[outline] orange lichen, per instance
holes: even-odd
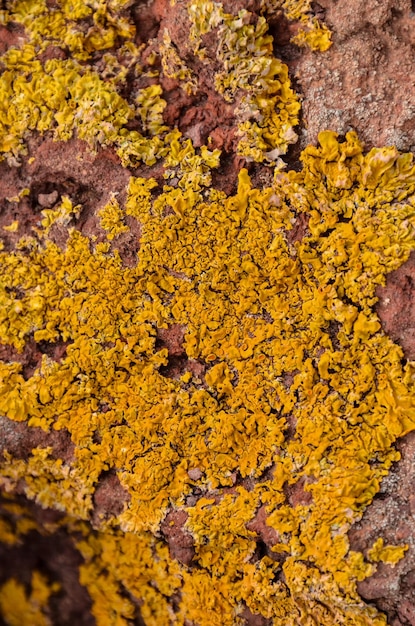
[[[31,589],[31,593],[28,598],[24,586],[15,579],[10,579],[0,587],[0,611],[9,626],[20,626],[23,624],[30,624],[34,626],[48,626],[52,623],[44,611],[48,604],[49,598],[51,594],[56,593],[59,589],[59,585],[55,583],[50,587],[46,579],[40,572],[34,571],[32,576]]]
[[[126,166],[163,160],[165,185],[135,173],[129,179],[125,203],[114,196],[94,213],[111,241],[129,229],[129,219],[140,222],[140,246],[134,266],[128,268],[109,242],[81,233],[75,219],[84,208],[68,193],[57,208],[43,210],[36,226],[11,249],[0,250],[0,336],[20,355],[29,341],[66,344],[61,360],[45,355],[30,376],[18,361],[0,362],[0,410],[10,421],[68,433],[74,446],[73,458],[62,460],[48,445],[34,447],[26,460],[5,451],[0,462],[0,484],[7,493],[18,490],[41,505],[66,512],[62,525],[75,532],[82,557],[81,582],[90,594],[97,626],[129,624],[136,614],[136,601],[146,625],[195,623],[199,626],[242,624],[244,606],[282,626],[308,623],[382,626],[386,619],[359,599],[355,585],[375,570],[363,554],[349,550],[347,531],[372,500],[392,463],[400,457],[391,444],[415,427],[414,364],[402,362],[402,350],[384,334],[374,308],[376,287],[414,251],[415,167],[411,156],[388,147],[364,153],[356,134],[350,131],[343,142],[330,130],[302,152],[302,170],[283,173],[278,163],[271,186],[255,189],[246,168],[239,172],[237,192],[230,196],[212,186],[212,173],[220,164],[220,151],[194,144],[163,124],[165,104],[161,85],[148,84],[129,102],[117,93],[121,81],[102,76],[89,62],[91,51],[107,49],[115,37],[130,38],[133,28],[114,18],[126,2],[63,2],[53,12],[42,3],[15,2],[9,17],[24,24],[31,40],[4,55],[1,151],[11,162],[25,151],[26,130],[53,131],[58,141],[77,135],[93,145],[113,146]],[[218,3],[189,3],[193,54],[203,59],[202,36],[218,27],[216,86],[219,95],[232,100],[242,84],[238,114],[249,107],[258,123],[246,117],[239,149],[250,158],[273,163],[293,139],[299,104],[289,82],[287,68],[274,57],[264,17],[250,24],[248,11],[227,15]],[[105,472],[113,472],[128,495],[118,514],[91,527],[95,494]],[[94,19],[91,33],[72,46],[73,59],[40,61],[38,55],[62,28],[90,16]],[[185,513],[184,531],[191,537],[194,553],[189,565],[174,558],[162,536],[163,522],[170,511]],[[47,593],[34,576],[30,598],[15,580],[2,593],[20,599],[25,614],[43,624]],[[194,80],[165,36],[160,51],[164,77],[176,76],[191,94]],[[183,372],[169,374],[171,355],[160,335],[183,327]],[[258,536],[250,524],[262,510],[273,542],[265,556],[257,556]],[[376,543],[368,558],[400,559],[404,550]],[[293,243],[289,233],[302,213],[308,217],[308,231],[301,240]],[[293,505],[286,489],[304,482],[304,498]],[[49,235],[56,222],[67,233],[65,245],[58,245]],[[279,7],[304,13],[310,2],[279,3]],[[4,542],[13,543],[11,524],[0,526]],[[115,60],[108,71],[125,75]],[[142,133],[127,126],[133,120],[141,125]],[[177,606],[174,612],[169,599],[175,596]],[[253,86],[255,71],[263,77]]]
[[[314,602],[307,591],[309,570],[297,566],[306,560],[324,574],[318,585],[345,619],[357,620],[367,609],[342,607],[338,580],[356,602],[355,581],[372,570],[348,552],[346,531],[379,489],[379,481],[397,456],[390,443],[415,426],[411,365],[401,366],[401,350],[383,334],[373,309],[375,286],[407,257],[412,247],[412,203],[403,201],[415,185],[414,168],[398,154],[376,181],[365,174],[379,161],[382,149],[364,156],[354,134],[339,144],[333,134],[321,135],[322,148],[310,148],[303,153],[304,170],[277,175],[273,189],[253,189],[246,171],[241,171],[237,195],[203,195],[198,181],[190,179],[187,189],[167,188],[152,201],[153,180],[131,179],[127,211],[142,222],[143,233],[136,267],[128,270],[104,243],[91,250],[87,239],[72,229],[65,251],[47,241],[28,255],[2,253],[6,283],[24,290],[18,324],[9,318],[4,335],[21,342],[32,329],[38,339],[72,341],[61,364],[44,361],[41,368],[25,382],[16,364],[2,364],[2,411],[12,419],[27,420],[30,425],[68,429],[77,448],[70,467],[49,457],[49,449],[35,449],[27,462],[6,457],[1,470],[8,489],[23,479],[26,494],[46,506],[54,506],[87,520],[99,474],[114,467],[131,500],[117,520],[124,533],[156,532],[168,506],[185,507],[196,548],[195,560],[219,580],[241,575],[256,544],[246,525],[261,504],[268,506],[268,523],[281,537],[273,549],[287,556],[283,567],[288,584],[313,612]],[[175,380],[163,377],[158,370],[167,362],[167,349],[156,349],[154,325],[184,324],[187,357],[210,363],[204,390],[191,377]],[[234,495],[185,506],[192,482],[187,471],[193,466],[201,469],[200,488],[210,491],[233,485],[233,472],[258,479],[252,493],[239,486]],[[304,476],[314,477],[308,487],[313,503],[290,508],[282,488]],[[310,235],[291,248],[286,238],[295,212],[310,212]],[[285,441],[286,416],[293,414],[297,422],[295,439]],[[338,348],[334,348],[327,329],[331,321],[339,323]],[[111,408],[105,414],[99,413],[97,397]],[[281,377],[293,371],[293,382],[288,389]],[[272,477],[260,479],[266,469],[274,466]],[[233,582],[226,592],[227,603],[235,592]],[[187,620],[195,611],[182,605]],[[331,165],[342,164],[338,179]],[[91,441],[95,431],[100,433],[100,444]],[[165,216],[164,206],[171,206],[174,212]],[[280,198],[278,209],[273,203],[275,194]],[[379,464],[368,465],[375,454]],[[281,598],[288,590],[280,585]],[[11,309],[16,301],[9,295]]]
[[[390,564],[394,567],[396,563],[402,559],[409,546],[407,545],[399,546],[395,546],[389,545],[385,546],[383,538],[378,538],[375,542],[371,549],[368,552],[368,558],[372,561],[381,561]]]

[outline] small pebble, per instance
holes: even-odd
[[[48,194],[44,194],[40,193],[38,196],[37,201],[38,199],[38,204],[43,207],[52,207],[55,203],[57,200],[59,195],[57,191],[55,189],[54,191]]]
[[[198,480],[202,477],[203,473],[199,468],[193,468],[188,471],[188,476],[193,480]]]

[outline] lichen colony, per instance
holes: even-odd
[[[285,66],[275,55],[267,20],[281,12],[299,27],[294,42],[322,54],[330,45],[330,31],[312,15],[310,0],[263,0],[257,20],[247,8],[234,11],[207,0],[178,0],[167,8],[183,20],[183,47],[179,46],[167,29],[145,42],[139,40],[127,0],[16,0],[0,13],[2,27],[18,25],[24,35],[0,57],[0,157],[12,169],[30,157],[30,137],[50,137],[56,142],[83,141],[90,151],[108,150],[130,173],[124,196],[114,192],[94,207],[95,233],[82,232],[83,202],[64,193],[48,208],[39,207],[30,229],[19,220],[21,206],[32,190],[22,185],[19,195],[8,199],[8,224],[1,230],[0,338],[15,357],[0,361],[0,412],[9,423],[67,435],[72,454],[62,459],[52,445],[36,445],[24,459],[5,449],[0,464],[5,516],[0,521],[0,541],[17,545],[33,528],[44,534],[64,527],[82,556],[79,580],[89,594],[97,626],[132,624],[139,613],[145,625],[231,626],[245,623],[246,613],[259,614],[276,626],[318,625],[382,626],[387,619],[360,599],[355,584],[372,573],[378,560],[394,563],[404,556],[406,545],[385,546],[380,538],[367,555],[349,550],[347,532],[379,490],[380,481],[399,457],[392,443],[415,428],[414,366],[384,332],[374,308],[377,288],[415,249],[415,167],[412,157],[388,146],[365,152],[353,130],[342,139],[328,129],[319,135],[319,145],[303,149],[299,171],[284,168],[284,156],[295,141],[301,105]],[[233,145],[241,163],[235,192],[227,193],[217,183],[225,152],[208,132],[193,138],[168,121],[167,86],[175,83],[188,99],[208,90],[234,120]],[[0,587],[0,609],[7,624],[51,625],[47,605],[60,586],[35,569],[29,589],[12,577]],[[94,496],[103,475],[114,475],[125,497],[117,514],[94,516]],[[18,358],[29,344],[65,347],[58,359],[46,354],[28,376]],[[15,493],[64,514],[49,527],[40,528]],[[134,226],[139,245],[134,263],[126,264],[116,245]],[[171,549],[168,537],[173,526],[189,541],[185,558]],[[246,166],[255,163],[269,172],[269,184],[255,185]],[[181,335],[175,358],[163,336]]]

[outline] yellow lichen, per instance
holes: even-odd
[[[300,46],[308,46],[311,50],[318,51],[326,51],[331,45],[331,33],[325,24],[320,24],[317,20],[313,19],[307,28],[300,29],[297,35],[291,39],[292,42]]]
[[[8,225],[2,227],[5,231],[14,233],[15,232],[17,231],[19,226],[19,221],[17,220],[15,220]]]
[[[149,132],[154,136],[168,129],[168,127],[163,124],[163,118],[162,113],[166,106],[166,102],[161,98],[162,90],[160,85],[154,85],[141,90],[137,98],[137,102],[139,106],[139,112],[142,122],[144,130]]]
[[[115,196],[114,195],[107,204],[98,211],[98,216],[99,216],[102,228],[107,231],[107,239],[112,240],[120,234],[129,230],[127,225],[123,221],[124,218],[123,213]]]
[[[116,43],[119,37],[130,38],[134,35],[135,28],[116,12],[126,4],[128,0],[121,0],[117,2],[101,2],[93,0],[86,2],[79,0],[60,0],[57,9],[49,10],[46,0],[18,0],[13,6],[8,16],[9,21],[18,21],[27,28],[30,34],[30,42],[40,50],[44,50],[50,45],[66,46],[70,51],[73,57],[81,61],[87,60],[92,52],[113,47]],[[92,17],[93,25],[82,21]]]
[[[370,550],[368,550],[368,558],[372,561],[376,562],[381,561],[390,564],[393,568],[396,563],[402,559],[409,546],[407,545],[400,546],[386,545],[385,547],[383,538],[378,538],[375,542]]]
[[[166,28],[163,35],[163,40],[160,49],[161,60],[164,73],[167,77],[179,80],[187,94],[195,94],[197,87],[197,82],[191,71],[180,57],[179,54],[171,40],[168,30]]]
[[[61,204],[55,209],[45,209],[41,212],[44,217],[41,221],[41,224],[47,235],[53,224],[58,224],[62,226],[67,226],[73,217],[79,217],[79,210],[81,205],[72,206],[74,205],[68,196],[63,196]]]
[[[217,96],[238,104],[239,152],[250,159],[275,164],[273,185],[256,189],[246,169],[239,171],[237,192],[228,195],[212,186],[221,152],[194,143],[163,123],[166,101],[154,65],[160,57],[162,77],[175,77],[190,96],[198,90],[197,80],[167,35],[151,58],[150,69],[130,103],[118,93],[128,69],[141,76],[147,62],[133,42],[133,26],[125,21],[126,1],[62,0],[54,11],[43,2],[18,1],[1,19],[23,23],[29,40],[3,55],[0,148],[12,167],[24,153],[28,131],[53,132],[56,140],[85,139],[92,148],[113,147],[125,167],[143,167],[129,179],[125,203],[113,195],[105,207],[90,209],[111,240],[129,229],[125,215],[140,222],[140,244],[135,266],[127,267],[110,243],[81,233],[76,218],[83,208],[64,195],[58,208],[44,209],[38,223],[11,249],[0,249],[0,334],[3,344],[17,351],[18,358],[0,362],[0,410],[5,419],[25,423],[25,427],[67,432],[73,444],[73,458],[62,460],[50,445],[34,447],[26,460],[5,451],[0,462],[0,485],[10,494],[18,490],[37,503],[67,513],[60,524],[74,533],[83,559],[80,580],[90,594],[97,626],[128,624],[136,616],[136,602],[146,625],[195,623],[199,626],[238,626],[245,606],[280,626],[304,623],[382,626],[386,618],[359,598],[355,584],[375,571],[370,559],[396,562],[406,549],[377,542],[367,556],[349,549],[347,532],[379,490],[380,482],[399,455],[391,444],[415,427],[414,364],[402,360],[402,350],[385,335],[375,310],[377,288],[415,249],[415,168],[412,157],[393,148],[376,148],[365,154],[355,133],[349,132],[343,142],[331,130],[320,133],[318,146],[308,146],[301,155],[302,170],[282,173],[278,159],[294,140],[300,100],[291,87],[286,66],[274,57],[265,17],[252,23],[249,11],[227,14],[217,2],[189,2],[190,38],[188,45],[198,62],[207,62],[203,36],[216,29],[214,69]],[[51,588],[34,572],[30,596],[15,579],[0,588],[1,607],[10,623],[47,623],[46,608]],[[94,496],[103,473],[112,471],[127,494],[120,513],[107,520],[93,518]],[[190,566],[173,557],[161,533],[167,512],[185,513],[183,530],[191,537],[194,553]],[[67,346],[59,361],[45,355],[31,375],[24,371],[18,357],[30,341]],[[168,376],[171,355],[159,336],[175,327],[183,328],[184,372]],[[256,557],[257,533],[251,528],[261,510],[273,541],[269,556]],[[303,24],[312,17],[309,0],[272,3]],[[28,516],[20,528],[6,519],[0,528],[2,540],[11,546],[34,524]],[[38,54],[63,39],[73,58],[40,61]],[[293,241],[291,229],[303,217],[309,226],[302,240]],[[303,484],[304,497],[294,506],[286,488]],[[107,67],[98,71],[90,55],[105,50]],[[52,238],[54,224],[68,233],[64,246]],[[127,64],[111,49],[121,37]],[[162,174],[145,171],[162,159]],[[264,1],[263,15],[274,10]]]
[[[76,446],[74,460],[69,467],[51,458],[49,449],[35,449],[27,462],[6,457],[1,473],[8,489],[23,479],[27,496],[87,520],[96,481],[102,471],[114,467],[131,500],[117,520],[125,533],[156,532],[170,502],[181,507],[192,485],[187,470],[197,466],[203,474],[199,484],[209,491],[233,485],[233,472],[259,479],[251,494],[241,486],[233,497],[188,508],[188,527],[198,547],[194,558],[219,581],[236,576],[256,545],[245,525],[262,503],[268,508],[268,523],[281,537],[274,550],[289,555],[284,565],[285,577],[314,612],[316,604],[307,591],[310,570],[298,569],[298,561],[311,563],[324,574],[319,587],[350,624],[367,609],[342,607],[339,582],[357,602],[354,581],[371,570],[349,554],[345,532],[370,501],[396,455],[389,444],[415,426],[411,365],[401,366],[401,350],[383,334],[373,309],[375,286],[413,250],[413,205],[404,199],[415,187],[414,168],[397,153],[375,180],[366,174],[379,160],[382,150],[363,155],[354,133],[340,144],[332,133],[321,136],[322,147],[305,150],[303,171],[278,174],[273,189],[253,189],[247,171],[241,170],[237,195],[204,197],[198,179],[189,179],[185,190],[168,187],[152,201],[153,180],[131,179],[126,210],[141,222],[143,230],[137,267],[128,269],[102,245],[91,251],[87,239],[73,229],[64,251],[47,241],[29,255],[2,253],[3,275],[13,278],[28,295],[20,299],[19,325],[9,318],[5,335],[22,342],[33,327],[37,338],[72,340],[62,364],[45,362],[27,382],[16,365],[3,365],[2,411],[12,419],[27,420],[30,425],[68,429]],[[199,388],[196,382],[166,378],[157,371],[166,363],[167,351],[155,348],[154,325],[184,324],[187,356],[212,364],[206,372],[207,389]],[[289,508],[282,486],[296,483],[302,476],[314,477],[307,489],[313,495],[312,504]],[[284,233],[290,230],[293,211],[310,213],[310,235],[291,248]],[[293,414],[297,422],[296,438],[285,442],[286,416]],[[333,347],[327,328],[331,320],[340,324],[338,349]],[[293,382],[288,389],[280,377],[293,371]],[[111,406],[105,414],[99,413],[97,398]],[[233,582],[225,594],[231,604],[236,591]],[[261,480],[264,471],[273,465],[273,477]],[[95,431],[100,432],[100,444],[91,443]],[[187,620],[195,612],[183,606]],[[287,596],[287,588],[279,585],[281,597]],[[273,202],[276,194],[281,198],[278,209]],[[172,206],[173,212],[165,216],[165,206]],[[379,464],[368,465],[375,454]],[[342,163],[339,172],[330,166]]]
[[[224,12],[219,3],[193,1],[188,8],[192,25],[190,36],[194,53],[205,56],[200,48],[201,36],[216,28],[217,49],[216,54],[223,68],[215,74],[215,89],[229,102],[234,102],[238,93],[242,93],[236,112],[239,122],[238,131],[241,137],[237,151],[241,155],[258,162],[267,161],[272,162],[287,151],[288,146],[298,140],[293,128],[297,123],[300,106],[298,97],[291,88],[287,66],[273,56],[271,36],[267,34],[268,26],[264,17],[260,17],[254,26],[250,21],[250,12],[242,10],[235,16]]]
[[[300,46],[306,46],[315,51],[326,51],[332,44],[331,37],[331,33],[327,26],[316,18],[313,13],[312,0],[273,0],[262,0],[261,5],[262,9],[266,14],[271,15],[282,10],[289,20],[300,22],[301,26],[297,35],[290,40]]]
[[[20,626],[23,624],[30,624],[34,626],[48,626],[52,623],[45,612],[47,608],[50,595],[59,591],[59,585],[55,583],[50,586],[45,578],[40,572],[34,571],[32,575],[31,590],[30,596],[26,595],[25,587],[15,579],[10,579],[0,587],[0,611],[8,626]]]

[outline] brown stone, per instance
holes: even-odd
[[[171,510],[166,516],[161,524],[161,531],[165,538],[168,544],[171,556],[185,565],[190,566],[195,553],[193,539],[190,533],[184,527],[189,514],[182,510]]]

